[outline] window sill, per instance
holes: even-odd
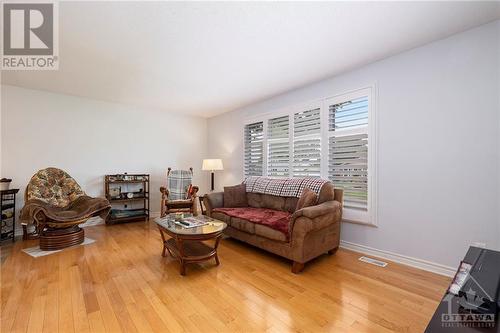
[[[342,219],[341,223],[342,222],[345,223],[349,223],[354,224],[366,226],[376,228],[378,228],[379,227],[375,224],[368,222],[358,221],[346,219]]]

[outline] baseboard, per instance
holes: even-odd
[[[372,256],[388,260],[409,266],[427,271],[446,276],[451,277],[455,276],[456,268],[451,267],[436,263],[399,254],[387,251],[381,250],[358,244],[341,240],[340,247],[353,251]]]

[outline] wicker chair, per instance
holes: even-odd
[[[160,187],[160,192],[162,193],[161,206],[161,215],[162,217],[170,213],[181,212],[187,212],[195,215],[197,214],[196,203],[196,197],[199,190],[199,186],[193,186],[192,183],[193,169],[185,170],[173,170],[168,167],[167,174],[167,187]]]
[[[84,239],[84,231],[77,225],[83,223],[91,217],[98,216],[105,219],[111,207],[109,201],[103,198],[92,198],[87,196],[75,180],[64,171],[56,168],[47,168],[37,172],[31,179],[25,191],[25,204],[21,211],[21,218],[23,222],[24,238],[28,238],[25,226],[31,222],[35,225],[35,233],[29,238],[39,238],[41,250],[56,250],[82,243]]]

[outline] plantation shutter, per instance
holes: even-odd
[[[268,134],[267,138],[268,142],[268,149],[267,172],[268,176],[279,177],[288,177],[289,175],[290,156],[289,139],[289,115],[281,117],[275,118],[268,120],[268,128],[267,130]]]
[[[320,107],[306,111],[300,112],[294,114],[294,123],[293,127],[294,131],[293,136],[293,177],[304,177],[306,176],[319,177],[321,172],[320,170],[321,150],[321,137],[320,114]]]
[[[329,159],[328,163],[329,167],[329,179],[334,183],[335,187],[344,189],[344,196],[345,206],[364,210],[368,210],[368,97],[361,97],[337,104],[329,105]]]
[[[258,122],[256,123],[245,125],[244,134],[244,166],[245,176],[262,176],[263,174],[263,129],[263,122]]]

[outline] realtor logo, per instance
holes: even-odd
[[[58,69],[58,40],[57,3],[53,2],[38,2],[30,3],[10,2],[2,4],[3,31],[2,38],[2,70],[53,70]]]

